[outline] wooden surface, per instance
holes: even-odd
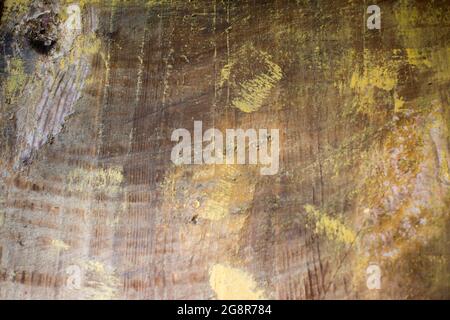
[[[376,1],[382,11],[381,30],[367,30],[367,5],[362,1],[172,1],[73,1],[81,7],[81,31],[66,27],[68,1],[48,1],[39,7],[38,1],[5,1],[1,31],[1,59],[0,294],[2,299],[225,299],[440,298],[449,298],[449,191],[450,5],[448,1]],[[263,177],[254,165],[174,165],[170,160],[172,131],[180,127],[193,131],[194,120],[203,120],[203,128],[276,128],[280,130],[280,169],[277,175]],[[378,265],[381,271],[381,289],[367,289],[367,266]],[[45,39],[55,39],[55,45],[31,44],[37,22],[43,27]],[[43,23],[39,11],[55,12],[55,27],[50,14]]]

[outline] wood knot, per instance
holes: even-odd
[[[25,35],[29,43],[34,50],[39,53],[48,55],[56,45],[58,40],[60,19],[57,14],[51,10],[37,14],[33,17],[28,19],[26,23]]]

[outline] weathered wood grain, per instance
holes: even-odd
[[[378,1],[382,11],[382,30],[366,30],[366,4],[356,1],[55,1],[7,1],[2,15],[1,44],[1,92],[0,297],[6,299],[220,299],[449,298],[449,109],[450,5],[448,1]],[[280,128],[280,169],[278,175],[262,176],[254,165],[174,165],[170,160],[172,130],[183,127],[193,132],[194,120],[203,121],[203,128]],[[30,44],[28,25],[47,9],[58,16],[57,43],[43,52]],[[377,264],[382,270],[381,290],[369,290],[366,285],[368,265]],[[80,4],[82,29],[70,29],[66,24],[69,4]]]

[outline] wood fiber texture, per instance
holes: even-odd
[[[450,272],[449,168],[450,90],[450,1],[375,1],[381,8],[381,30],[367,30],[367,5],[362,1],[224,0],[174,1],[45,1],[5,1],[0,34],[0,130],[0,299],[368,299],[449,298]],[[181,127],[193,132],[195,121],[203,121],[203,129],[280,129],[280,167],[277,175],[262,175],[256,165],[176,165],[171,162],[172,131]],[[381,270],[380,289],[369,290],[367,270],[373,264]],[[76,16],[79,8],[80,25],[65,23]],[[42,34],[32,32],[40,26]]]

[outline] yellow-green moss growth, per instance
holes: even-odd
[[[78,168],[69,173],[68,180],[68,187],[69,191],[76,192],[85,192],[96,191],[101,192],[114,193],[120,190],[120,186],[123,180],[122,168],[97,169],[89,170]]]
[[[210,271],[210,277],[209,284],[216,294],[218,300],[257,300],[264,299],[264,295],[263,291],[259,289],[256,282],[251,275],[239,269],[220,264],[215,264]]]
[[[23,60],[19,58],[11,58],[8,62],[8,74],[4,88],[4,93],[6,98],[13,100],[16,95],[22,90],[25,85],[27,78],[27,76],[25,72]]]
[[[344,244],[350,244],[354,242],[356,238],[355,232],[344,224],[344,223],[337,219],[329,216],[325,213],[320,211],[311,205],[305,205],[304,208],[309,218],[313,223],[315,227],[314,231],[318,234],[325,235],[328,239]]]
[[[21,15],[27,12],[33,0],[5,0],[4,5],[4,9],[3,15],[1,21],[2,22],[6,21],[10,15],[14,12],[15,12],[19,15]]]
[[[283,75],[281,67],[275,63],[270,55],[266,52],[256,49],[253,45],[247,44],[242,47],[232,58],[230,62],[222,68],[219,86],[223,86],[226,82],[232,90],[233,97],[231,103],[232,106],[244,112],[249,113],[256,111],[262,106],[264,102],[269,96],[272,90],[281,79]]]

